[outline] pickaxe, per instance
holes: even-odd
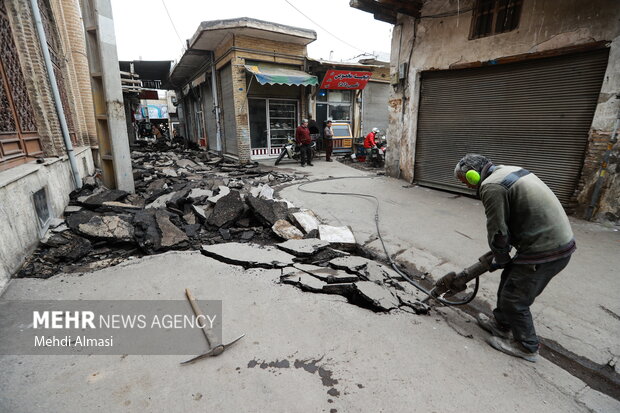
[[[221,344],[214,345],[214,343],[218,342],[216,336],[215,338],[210,328],[204,325],[202,329],[208,344],[208,348],[207,352],[181,363],[182,364],[188,364],[207,357],[218,356],[246,335],[243,334],[228,344]],[[205,318],[190,290],[186,288],[185,291],[186,295],[196,317],[200,317],[204,320]]]

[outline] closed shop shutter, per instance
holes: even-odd
[[[213,108],[213,101],[212,84],[210,76],[203,86],[204,86],[204,106],[203,110],[205,114],[205,119],[208,141],[208,146],[210,150],[216,150],[217,146],[216,121],[215,114]]]
[[[221,96],[224,128],[224,137],[223,141],[225,153],[237,155],[238,153],[236,124],[234,102],[233,98],[232,71],[231,65],[227,65],[222,69],[220,71]]]
[[[492,159],[494,163],[521,166],[535,173],[551,188],[565,207],[572,196],[582,168],[588,135],[608,60],[608,49],[508,64],[471,69],[431,72],[422,73],[414,179],[418,184],[465,193],[473,193],[453,177],[455,163],[466,153],[480,153]]]
[[[388,121],[388,106],[389,84],[385,83],[369,82],[362,92],[362,134],[364,135],[368,133],[372,128],[377,127],[383,132],[387,131]]]

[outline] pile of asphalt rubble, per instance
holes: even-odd
[[[351,303],[382,312],[399,309],[416,313],[427,313],[427,307],[418,301],[417,292],[389,267],[362,256],[349,228],[323,225],[312,211],[296,207],[286,200],[274,198],[274,189],[281,185],[306,181],[304,174],[286,174],[258,164],[240,165],[224,158],[213,158],[203,151],[168,147],[166,152],[153,144],[132,152],[135,193],[106,189],[96,177],[86,177],[83,187],[71,193],[69,206],[64,210],[64,219],[54,219],[38,249],[27,259],[17,277],[48,278],[59,273],[84,273],[115,265],[129,258],[161,253],[172,250],[199,250],[205,255],[224,262],[248,268],[281,269],[281,283],[294,285],[305,291],[345,296]]]

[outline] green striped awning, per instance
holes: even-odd
[[[317,76],[314,76],[299,70],[276,67],[266,67],[254,65],[245,65],[245,69],[254,75],[256,79],[261,85],[270,84],[270,85],[279,84],[293,86],[301,86],[299,85],[307,86],[318,85],[318,80]]]

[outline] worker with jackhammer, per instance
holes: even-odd
[[[536,334],[530,309],[535,299],[545,288],[551,279],[566,267],[576,246],[569,220],[559,201],[547,185],[534,174],[520,167],[494,164],[484,156],[477,154],[468,154],[458,162],[454,171],[455,177],[467,186],[476,190],[484,206],[487,223],[488,243],[493,253],[492,270],[503,269],[497,295],[497,304],[491,320],[482,313],[477,318],[481,327],[492,334],[488,341],[492,347],[507,354],[533,362],[538,358],[539,340]],[[516,254],[511,257],[510,252],[514,246]]]

